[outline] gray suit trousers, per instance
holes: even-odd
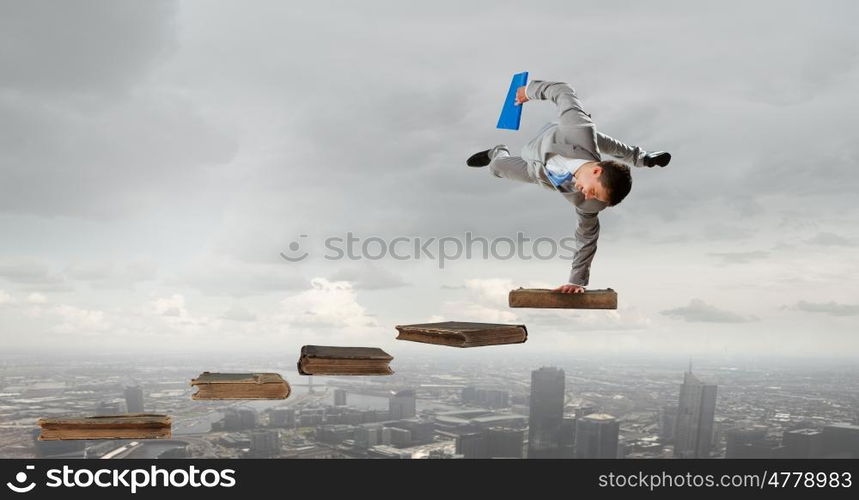
[[[541,129],[532,141],[522,149],[521,157],[510,156],[504,148],[494,148],[490,153],[492,160],[489,166],[490,171],[494,176],[521,182],[537,184],[551,190],[557,190],[546,177],[542,163],[534,155],[534,144],[541,139],[546,130],[555,124],[549,123]],[[641,162],[647,151],[637,146],[630,146],[601,132],[597,132],[597,144],[600,152],[614,157],[638,168],[643,166]]]

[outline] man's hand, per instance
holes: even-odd
[[[520,105],[528,101],[529,99],[526,94],[526,86],[520,86],[516,92],[515,101],[514,101],[516,105]]]
[[[585,288],[581,286],[572,284],[565,284],[551,291],[554,292],[567,293],[583,293],[585,290]]]

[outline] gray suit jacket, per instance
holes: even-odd
[[[522,156],[524,160],[538,162],[541,170],[552,155],[557,154],[570,158],[600,161],[600,151],[597,144],[597,131],[589,115],[585,113],[573,88],[564,83],[535,80],[526,87],[526,95],[531,100],[550,100],[558,106],[559,116],[558,121],[546,125],[523,149]],[[596,252],[600,226],[597,214],[609,205],[596,199],[586,200],[581,191],[573,190],[560,191],[565,198],[574,205],[578,219],[578,224],[575,234],[576,248],[568,283],[584,286],[588,284],[591,264]]]

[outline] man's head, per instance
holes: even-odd
[[[631,191],[632,180],[629,167],[615,161],[602,161],[600,162],[590,162],[582,165],[575,174],[576,179],[575,186],[584,194],[586,199],[597,199],[606,203],[610,206],[618,205]]]

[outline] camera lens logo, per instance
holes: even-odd
[[[290,262],[298,262],[303,260],[308,256],[308,252],[301,252],[301,243],[298,241],[293,241],[288,246],[289,250],[289,254],[284,252],[280,252],[281,257],[286,260]],[[299,238],[305,238],[308,236],[305,234],[301,234]]]
[[[7,487],[14,492],[19,493],[26,493],[30,491],[35,488],[36,484],[35,482],[31,482],[31,483],[25,486],[19,486],[11,482],[7,482]],[[17,473],[15,477],[15,481],[20,484],[25,483],[28,479],[27,473],[22,471]],[[27,465],[25,470],[34,470],[35,466],[33,465]]]

